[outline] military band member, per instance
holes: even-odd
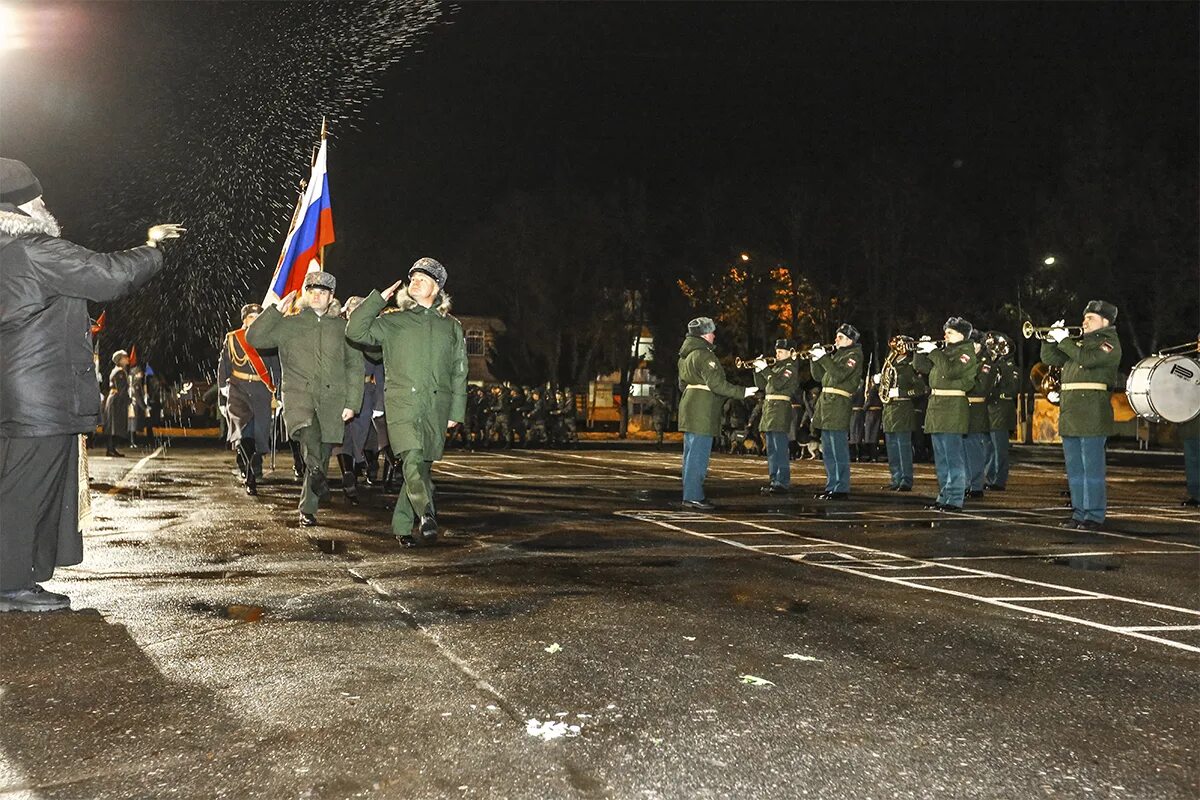
[[[914,399],[927,393],[924,379],[914,368],[909,348],[912,343],[911,337],[895,335],[889,343],[891,352],[883,369],[893,374],[881,376],[889,386],[883,398],[883,425],[891,482],[885,489],[898,492],[911,492],[914,480],[913,457],[913,435],[918,428]]]
[[[973,386],[967,393],[969,407],[968,428],[964,441],[968,480],[967,498],[980,499],[984,497],[985,477],[990,435],[990,421],[986,404],[995,384],[995,372],[983,344],[983,333],[978,329],[973,329],[969,338],[978,363],[978,368]]]
[[[307,527],[317,525],[316,513],[320,500],[328,497],[327,467],[333,448],[343,441],[345,423],[352,419],[363,401],[363,357],[346,339],[346,321],[339,316],[339,306],[333,295],[337,280],[329,272],[319,271],[305,275],[303,295],[297,301],[295,292],[290,293],[276,306],[268,306],[247,330],[247,342],[256,349],[277,348],[282,368],[281,392],[288,435],[299,442],[305,466],[299,505],[300,525]],[[299,311],[285,316],[280,307],[290,312],[294,305]]]
[[[872,462],[877,462],[877,445],[881,428],[883,403],[880,396],[879,373],[867,378],[864,410],[861,461]]]
[[[914,365],[916,370],[928,376],[930,394],[926,410],[924,430],[931,435],[939,487],[938,497],[925,508],[943,511],[961,511],[967,487],[967,476],[964,437],[969,428],[969,404],[966,392],[973,387],[978,367],[972,344],[966,340],[973,328],[969,322],[959,317],[950,317],[943,326],[945,347],[939,351],[933,341],[918,342]]]
[[[1010,435],[1016,428],[1016,397],[1019,386],[1019,375],[1012,358],[1012,345],[1007,335],[993,330],[985,338],[985,344],[991,352],[995,383],[987,404],[989,420],[989,451],[985,477],[986,489],[994,491],[1005,491],[1009,470]]]
[[[791,340],[781,338],[775,342],[775,363],[768,366],[764,358],[754,361],[756,387],[765,391],[761,416],[759,422],[759,430],[764,440],[768,464],[769,484],[761,489],[763,494],[784,494],[790,491],[790,461],[789,434],[794,424],[793,395],[799,390],[800,378]]]
[[[262,456],[270,449],[273,418],[273,400],[279,378],[279,363],[276,355],[263,356],[247,342],[247,330],[263,311],[260,305],[252,303],[242,306],[240,313],[242,327],[228,333],[219,360],[217,381],[219,386],[228,389],[227,404],[228,440],[236,449],[238,466],[248,495],[257,495],[257,479],[262,476]]]
[[[1062,319],[1053,325],[1041,347],[1041,362],[1062,368],[1059,432],[1062,439],[1073,514],[1061,527],[1094,530],[1102,526],[1106,514],[1105,443],[1112,431],[1113,415],[1109,389],[1116,382],[1121,356],[1121,345],[1114,325],[1118,309],[1107,301],[1093,300],[1084,307],[1081,337],[1071,339]]]
[[[818,495],[816,499],[844,499],[848,497],[850,485],[850,459],[848,439],[852,412],[852,398],[862,382],[864,363],[861,347],[857,344],[860,334],[852,325],[844,324],[837,329],[833,354],[828,354],[821,345],[813,345],[810,350],[812,377],[821,383],[821,390],[814,416],[814,425],[821,430],[821,447],[827,479],[824,492]]]
[[[711,510],[716,507],[705,497],[704,486],[714,437],[719,434],[721,425],[722,398],[743,398],[754,393],[756,388],[735,386],[729,383],[714,351],[716,325],[709,317],[698,317],[688,323],[687,334],[680,348],[678,364],[679,385],[682,393],[678,414],[678,428],[684,435],[682,467],[683,505],[684,509]]]

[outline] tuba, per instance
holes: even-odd
[[[1057,406],[1061,398],[1061,368],[1049,365],[1039,361],[1031,367],[1029,375],[1031,383],[1036,387],[1037,392],[1046,397],[1048,401]]]
[[[1012,344],[1010,339],[1004,333],[996,331],[989,331],[984,335],[983,345],[992,360],[995,361],[1007,356],[1012,352]]]

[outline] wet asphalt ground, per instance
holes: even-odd
[[[435,471],[446,538],[427,550],[402,550],[388,532],[390,499],[369,488],[356,509],[336,494],[313,530],[296,526],[296,490],[283,461],[251,499],[234,483],[229,453],[192,445],[91,460],[96,517],[82,566],[61,570],[49,587],[72,595],[75,612],[0,616],[0,798],[1037,798],[1196,798],[1200,792],[1200,514],[1181,506],[1182,457],[1113,454],[1110,458],[1110,522],[1104,533],[1061,530],[1063,473],[1056,448],[1020,449],[1009,488],[950,516],[921,509],[934,484],[931,465],[919,465],[916,493],[884,493],[885,464],[854,465],[850,502],[813,501],[824,479],[820,462],[794,462],[794,495],[759,497],[766,466],[760,459],[716,456],[707,486],[718,511],[686,514],[677,509],[679,449],[596,443],[574,451],[451,452]]]

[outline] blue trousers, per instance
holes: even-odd
[[[913,484],[913,455],[912,432],[884,433],[885,439],[892,487],[897,487],[901,486],[911,488]]]
[[[1187,491],[1189,498],[1200,500],[1200,437],[1182,439],[1185,457],[1185,467]]]
[[[969,433],[964,436],[964,444],[968,482],[968,486],[971,491],[983,491],[985,484],[985,476],[988,457],[988,445],[991,437],[986,433]]]
[[[790,479],[789,440],[788,433],[784,431],[768,431],[763,433],[766,447],[770,485],[790,487]]]
[[[1105,459],[1106,436],[1076,437],[1063,436],[1062,440],[1074,519],[1078,521],[1088,521],[1100,523],[1104,521],[1106,508]]]
[[[1010,447],[1009,432],[1005,430],[991,430],[989,436],[988,457],[985,478],[987,485],[1004,488],[1007,482],[1009,470],[1009,451]]]
[[[713,436],[684,432],[684,442],[682,467],[683,501],[703,501],[705,497],[703,484],[707,474],[713,441]]]
[[[936,502],[945,505],[962,508],[967,485],[966,457],[963,434],[953,433],[932,433],[931,437],[934,454],[935,465],[939,486],[939,492]]]
[[[823,461],[827,477],[827,484],[824,491],[849,493],[850,484],[850,473],[849,434],[848,430],[821,430],[821,436]]]

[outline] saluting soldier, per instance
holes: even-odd
[[[256,349],[276,348],[281,362],[284,415],[289,436],[299,442],[305,468],[299,504],[300,525],[307,527],[317,525],[316,513],[320,500],[329,497],[327,469],[332,449],[343,441],[345,423],[352,419],[363,400],[363,357],[346,339],[346,321],[338,315],[339,308],[334,296],[336,278],[328,272],[318,271],[305,275],[303,294],[298,298],[294,291],[281,300],[280,305],[267,307],[247,330],[245,339]],[[294,305],[300,311],[285,315]]]
[[[945,347],[939,351],[933,341],[918,341],[914,365],[919,372],[928,375],[930,394],[925,415],[924,431],[930,434],[940,494],[925,508],[940,511],[961,511],[967,487],[967,478],[964,436],[969,430],[969,404],[966,392],[974,386],[978,365],[973,346],[967,339],[973,329],[971,323],[960,317],[950,317],[943,326]]]
[[[990,421],[986,403],[994,388],[996,375],[983,344],[983,333],[978,329],[973,329],[969,338],[978,362],[978,368],[973,386],[967,391],[968,405],[968,431],[964,439],[964,451],[966,456],[968,480],[967,498],[979,499],[984,497],[985,476],[990,436]]]
[[[990,331],[985,338],[992,360],[995,382],[987,403],[989,420],[989,455],[985,475],[986,489],[994,491],[1005,491],[1009,472],[1010,435],[1016,428],[1016,397],[1019,386],[1019,374],[1012,358],[1012,343],[1005,334],[997,331]]]
[[[790,463],[789,434],[794,424],[793,396],[799,389],[800,379],[791,341],[787,339],[780,339],[775,342],[775,364],[768,366],[764,358],[754,361],[755,372],[754,379],[757,387],[765,391],[759,429],[765,441],[769,476],[769,484],[761,489],[763,494],[784,494],[790,491]]]
[[[911,337],[898,335],[889,340],[890,355],[885,363],[882,378],[887,384],[887,390],[881,398],[883,404],[882,419],[891,483],[885,489],[898,492],[911,492],[914,480],[913,453],[913,435],[919,428],[914,402],[916,398],[924,396],[927,390],[923,377],[915,370],[909,348],[913,341]]]
[[[679,430],[685,433],[682,464],[683,504],[684,509],[712,510],[716,507],[705,497],[704,485],[714,437],[719,434],[721,425],[722,398],[743,398],[755,392],[755,388],[735,386],[729,383],[714,351],[716,325],[709,317],[698,317],[688,323],[687,334],[680,348],[678,364],[679,386],[682,394],[678,412]]]
[[[247,330],[263,311],[262,307],[254,302],[243,306],[240,312],[242,326],[226,335],[218,366],[217,386],[228,389],[227,415],[228,421],[228,440],[236,449],[238,466],[248,495],[257,495],[257,479],[261,477],[263,456],[270,448],[272,426],[274,422],[273,411],[274,394],[279,380],[279,361],[275,355],[262,356],[247,340]]]
[[[1059,432],[1062,439],[1073,514],[1061,527],[1094,530],[1102,527],[1106,514],[1105,453],[1106,438],[1112,433],[1113,415],[1109,390],[1116,382],[1121,356],[1121,347],[1116,329],[1112,324],[1117,316],[1117,307],[1103,300],[1092,300],[1084,308],[1081,337],[1071,339],[1062,319],[1054,324],[1041,347],[1041,362],[1062,368]]]
[[[865,365],[861,348],[858,344],[859,332],[852,325],[844,324],[837,329],[833,354],[827,354],[820,344],[810,347],[812,377],[822,384],[814,415],[814,425],[821,430],[821,446],[827,480],[824,492],[816,495],[816,499],[844,499],[849,496],[850,476],[849,430],[851,425],[852,399],[861,384]]]
[[[433,462],[442,458],[447,432],[463,422],[466,412],[468,363],[462,326],[450,313],[451,298],[444,290],[448,274],[443,265],[431,257],[419,258],[408,271],[408,285],[402,289],[403,279],[381,293],[374,290],[351,316],[347,329],[348,338],[361,344],[382,347],[385,372],[384,402],[387,412],[389,441],[400,462],[404,477],[404,491],[399,494],[392,516],[392,532],[406,547],[431,543],[439,536],[431,475]],[[395,308],[384,311],[394,294]]]

